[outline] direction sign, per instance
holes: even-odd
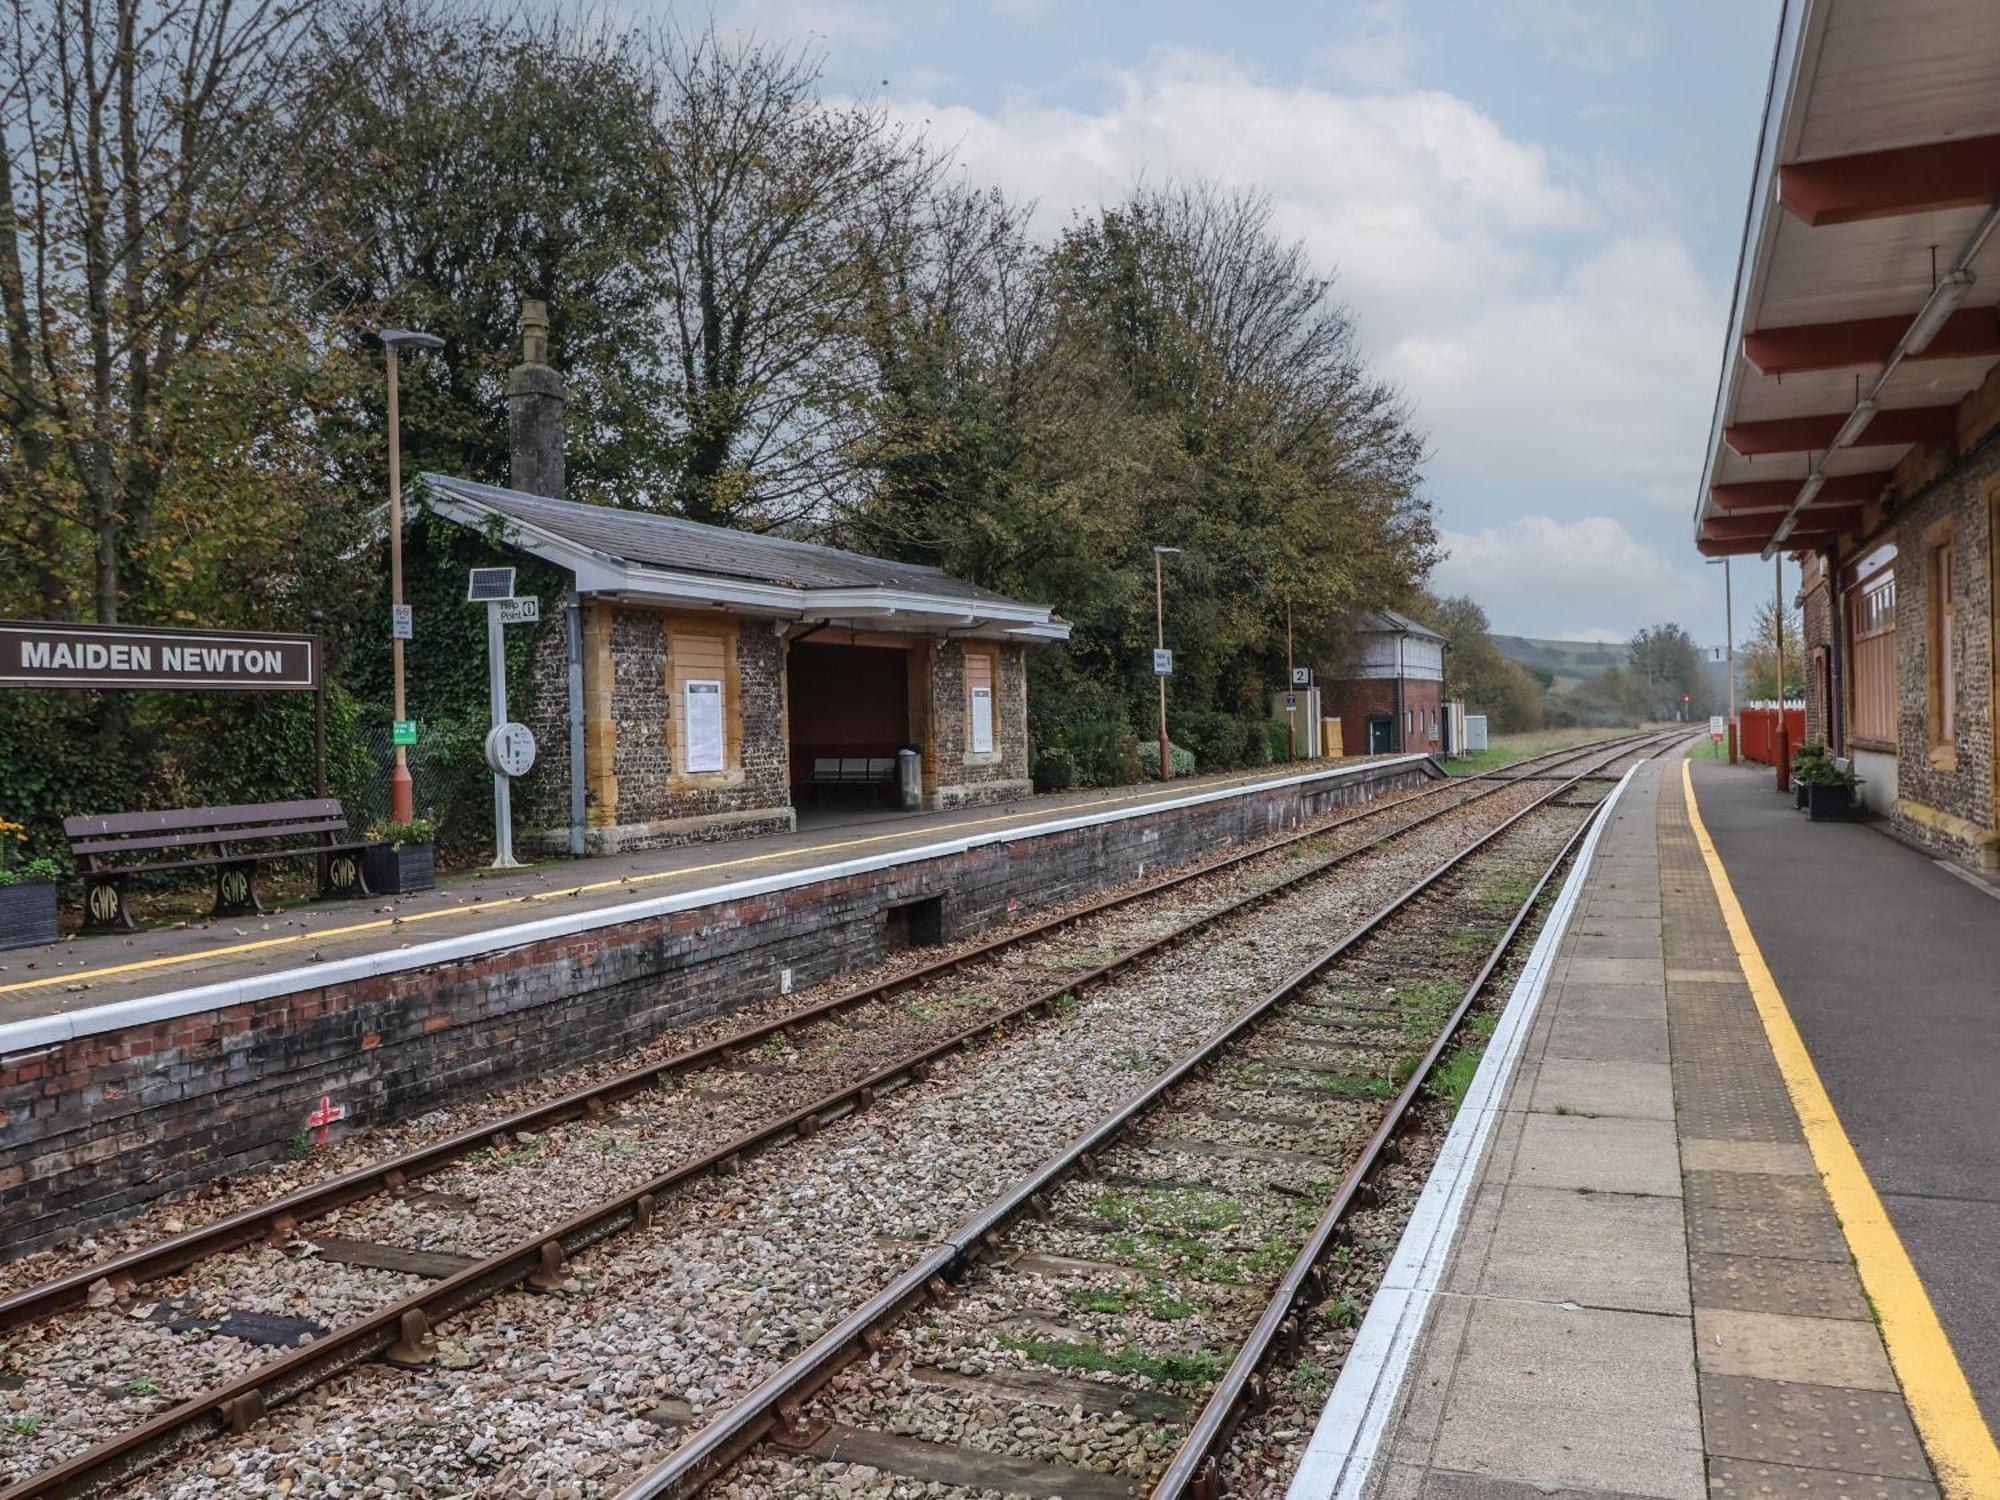
[[[1169,649],[1157,649],[1153,650],[1153,673],[1158,676],[1173,676],[1173,652]]]
[[[498,606],[501,623],[507,625],[539,622],[539,596],[520,596],[501,601]]]

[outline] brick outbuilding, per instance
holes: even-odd
[[[1321,685],[1321,713],[1340,718],[1343,755],[1416,752],[1441,753],[1443,746],[1443,655],[1446,637],[1415,620],[1392,610],[1357,613],[1349,623],[1350,654],[1338,677]]]

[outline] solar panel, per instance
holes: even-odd
[[[486,602],[511,599],[514,595],[516,569],[512,567],[489,567],[470,569],[467,601],[472,602]]]

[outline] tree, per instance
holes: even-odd
[[[625,505],[661,505],[672,489],[681,455],[659,310],[673,288],[665,260],[670,214],[656,182],[666,145],[652,60],[636,37],[575,19],[521,20],[440,7],[427,0],[384,0],[346,16],[334,56],[355,58],[353,65],[321,63],[308,87],[328,94],[320,150],[321,184],[299,216],[300,264],[315,268],[301,289],[330,336],[373,376],[382,358],[377,332],[382,325],[421,328],[445,339],[440,355],[404,364],[405,463],[505,484],[509,473],[506,423],[499,421],[506,371],[520,359],[518,320],[523,298],[544,300],[551,316],[551,359],[565,379],[570,482],[574,493]],[[372,377],[353,405],[331,412],[320,431],[361,489],[383,493],[382,394]]]
[[[1627,645],[1628,668],[1649,690],[1652,717],[1663,718],[1680,714],[1685,694],[1689,713],[1707,714],[1712,692],[1702,667],[1700,652],[1692,637],[1679,624],[1665,623],[1639,630]]]
[[[1739,666],[1747,698],[1753,701],[1774,699],[1777,686],[1777,606],[1768,600],[1758,607],[1750,638],[1739,651]],[[1788,701],[1804,697],[1806,676],[1800,616],[1788,608],[1784,613],[1783,638],[1785,665],[1785,696]]]
[[[822,61],[817,54],[751,40],[728,41],[712,28],[696,37],[673,33],[655,48],[665,142],[656,162],[654,189],[670,222],[662,253],[669,280],[665,329],[674,382],[672,405],[684,435],[684,456],[674,493],[674,506],[692,520],[763,528],[809,519],[821,519],[847,486],[847,426],[864,395],[857,324],[869,289],[861,268],[904,232],[934,177],[937,162],[874,104],[827,105],[816,94]]]
[[[1503,655],[1492,642],[1487,614],[1467,595],[1436,599],[1425,595],[1412,602],[1411,611],[1447,637],[1445,656],[1445,698],[1464,700],[1470,713],[1486,715],[1492,732],[1509,733],[1543,727],[1547,705],[1542,687],[1524,666]]]
[[[286,216],[312,179],[294,166],[320,121],[299,88],[306,68],[324,63],[337,79],[341,64],[326,61],[315,11],[264,0],[219,5],[200,0],[11,0],[0,78],[0,300],[6,352],[0,363],[0,481],[23,503],[9,539],[26,553],[43,613],[116,622],[177,559],[161,539],[160,508],[176,483],[237,484],[291,446],[285,417],[271,442],[231,445],[236,432],[215,433],[206,409],[211,386],[266,392],[272,379],[310,381],[311,354],[276,285],[284,270]]]

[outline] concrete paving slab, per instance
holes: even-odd
[[[1671,1072],[1665,1063],[1612,1062],[1551,1056],[1539,1067],[1531,1103],[1537,1111],[1671,1120],[1673,1115]]]
[[[1664,1066],[1668,1061],[1667,1023],[1663,1015],[1590,1016],[1571,1013],[1560,1015],[1548,1048],[1549,1055],[1579,1060],[1657,1064]]]
[[[1686,1314],[1690,1309],[1685,1241],[1680,1204],[1670,1198],[1513,1186],[1506,1190],[1504,1214],[1496,1221],[1477,1289],[1487,1296],[1653,1313]]]
[[[1660,952],[1660,941],[1658,931],[1635,930],[1629,921],[1618,921],[1605,931],[1580,933],[1571,944],[1570,951],[1576,960],[1605,959],[1657,960]]]
[[[1531,1114],[1523,1122],[1521,1141],[1512,1164],[1511,1181],[1533,1187],[1581,1189],[1600,1192],[1645,1194],[1677,1198],[1682,1190],[1674,1130],[1668,1122],[1621,1118],[1589,1118]]]
[[[1712,1253],[1848,1263],[1850,1252],[1829,1204],[1806,1210],[1747,1208],[1720,1209],[1697,1199],[1690,1201],[1688,1210],[1689,1244],[1695,1253]]]
[[[1612,1019],[1634,1017],[1664,1017],[1666,1013],[1666,989],[1664,984],[1636,985],[1616,985],[1593,983],[1565,983],[1551,998],[1556,1012],[1564,1016],[1597,1016]]]
[[[1579,957],[1572,959],[1565,977],[1568,982],[1624,984],[1663,983],[1665,979],[1665,964],[1656,954],[1651,957],[1620,958],[1598,957]]]
[[[1432,1456],[1433,1466],[1470,1475],[1500,1477],[1532,1476],[1546,1486],[1627,1493],[1653,1500],[1701,1500],[1706,1493],[1694,1382],[1694,1365],[1685,1321],[1627,1312],[1493,1301],[1476,1302]]]
[[[1873,1323],[1696,1306],[1695,1316],[1696,1341],[1704,1374],[1747,1376],[1765,1380],[1800,1382],[1857,1389],[1900,1392]]]

